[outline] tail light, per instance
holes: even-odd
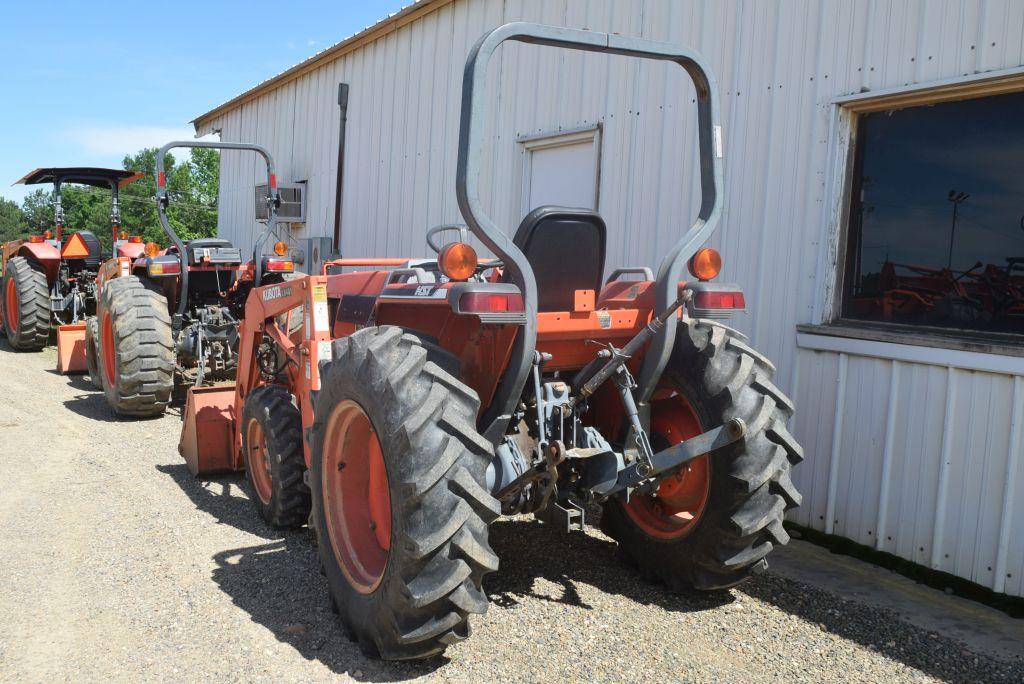
[[[280,259],[274,259],[272,258],[265,261],[265,270],[271,272],[290,272],[294,271],[294,262],[290,260]]]
[[[461,295],[459,301],[459,310],[463,313],[471,314],[490,313],[520,313],[525,311],[523,296],[519,293],[502,293],[468,292]]]
[[[180,263],[177,258],[173,258],[165,260],[151,260],[147,267],[148,275],[152,277],[175,276],[180,274],[181,268]]]
[[[721,319],[730,317],[735,311],[742,311],[746,309],[744,293],[738,284],[697,282],[689,284],[685,287],[693,292],[693,298],[687,303],[688,313],[695,318]]]
[[[700,292],[695,294],[693,302],[695,307],[699,309],[735,309],[742,310],[746,308],[744,295],[741,291],[727,292],[713,292]]]
[[[131,236],[127,239],[129,243],[139,244],[143,241],[141,236]]]

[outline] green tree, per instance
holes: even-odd
[[[219,153],[215,150],[197,148],[192,150],[189,160],[179,164],[172,154],[165,156],[165,171],[168,182],[169,206],[167,212],[169,223],[182,239],[186,240],[217,235],[217,203],[219,187]],[[155,200],[156,190],[156,148],[149,148],[125,158],[124,167],[129,170],[141,171],[146,174],[144,178],[124,188],[121,193],[123,222],[129,231],[140,230],[147,241],[152,240],[166,246],[168,240],[159,223]]]
[[[23,199],[22,210],[27,226],[27,230],[31,232],[41,232],[48,229],[52,229],[54,225],[53,217],[53,195],[52,190],[41,188],[36,188]]]
[[[24,234],[27,230],[27,223],[23,212],[16,202],[0,197],[0,242],[4,242],[15,239]]]

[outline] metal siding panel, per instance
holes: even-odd
[[[795,430],[805,450],[805,461],[793,470],[794,481],[803,495],[803,504],[795,514],[803,519],[804,523],[815,529],[824,531],[833,433],[833,423],[838,375],[838,355],[813,351],[801,351],[799,357],[801,364],[800,376],[801,380],[795,400],[798,406],[807,407],[795,413]]]

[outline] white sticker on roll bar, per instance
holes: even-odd
[[[723,158],[723,150],[722,127],[718,125],[713,126],[714,153],[717,158]]]

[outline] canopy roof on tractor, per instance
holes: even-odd
[[[140,172],[118,169],[112,169],[96,167],[50,167],[48,168],[37,168],[18,180],[15,184],[33,185],[59,182],[64,183],[74,183],[100,187],[110,187],[115,184],[120,188],[124,187],[142,178],[145,174]]]

